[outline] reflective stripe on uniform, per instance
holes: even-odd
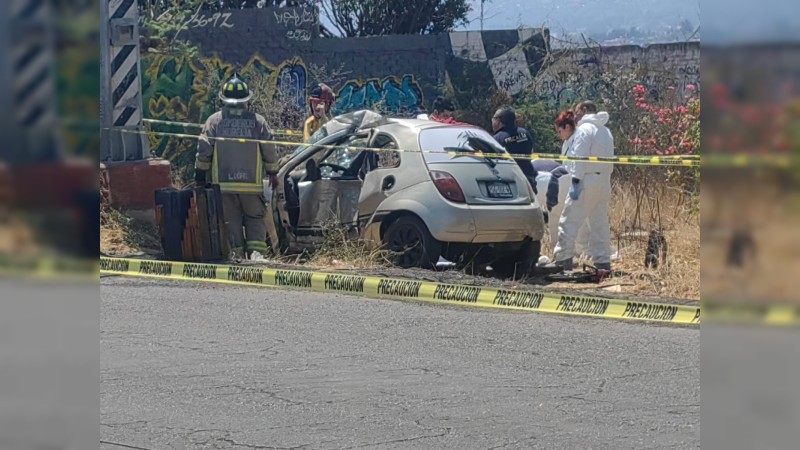
[[[248,251],[258,251],[262,253],[266,253],[269,249],[265,241],[246,241],[245,246]]]
[[[212,165],[211,161],[203,161],[197,160],[195,164],[196,171],[197,170],[206,171],[210,169],[211,169]]]
[[[239,183],[214,183],[219,185],[222,193],[232,193],[263,194],[263,184]]]
[[[217,146],[215,143],[212,164],[212,183],[219,185],[222,193],[254,193],[263,194],[263,183],[262,176],[264,169],[260,149],[255,152],[256,159],[255,164],[255,172],[258,180],[254,182],[220,182],[219,173],[219,159]]]

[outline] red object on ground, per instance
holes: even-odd
[[[13,201],[13,189],[12,182],[8,168],[2,163],[0,163],[0,208],[10,206]]]
[[[59,162],[9,166],[6,169],[12,181],[13,203],[24,208],[35,208],[71,207],[75,205],[77,193],[95,190],[97,185],[96,170],[92,162],[88,160],[71,160]]]
[[[153,210],[155,206],[154,194],[156,190],[171,187],[171,166],[169,161],[161,159],[147,159],[147,160],[100,164],[101,176],[105,177],[109,193],[109,199],[112,206],[121,210]]]

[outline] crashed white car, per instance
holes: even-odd
[[[354,239],[362,238],[374,246],[387,249],[397,265],[404,267],[434,267],[441,257],[463,265],[473,262],[491,265],[495,271],[506,276],[525,277],[538,260],[544,228],[542,211],[525,176],[514,161],[501,156],[506,153],[485,130],[472,126],[448,125],[425,120],[387,118],[370,111],[360,111],[335,117],[312,136],[313,146],[299,146],[278,174],[278,188],[272,193],[270,202],[274,223],[268,223],[271,245],[283,252],[312,251],[321,243],[332,220],[344,226]],[[329,148],[323,146],[346,146],[352,148]]]

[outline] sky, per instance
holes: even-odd
[[[630,28],[636,26],[643,28],[654,28],[669,25],[675,25],[682,19],[687,19],[698,25],[700,21],[700,0],[518,0],[487,0],[484,6],[484,29],[501,29],[514,28],[520,25],[536,27],[546,24],[553,32],[587,32],[604,31],[616,28]],[[473,22],[465,29],[476,30],[480,29],[480,0],[472,0],[474,11],[470,18]]]
[[[670,26],[675,27],[680,20],[689,20],[694,27],[700,26],[702,13],[702,42],[725,43],[763,41],[800,41],[800,16],[797,12],[799,4],[797,0],[628,0],[487,0],[484,7],[484,29],[504,29],[522,26],[538,27],[544,24],[556,35],[585,33],[589,35],[606,32],[613,29],[637,27],[647,31],[658,31]],[[471,0],[473,5],[472,23],[461,29],[480,30],[480,0]]]
[[[637,28],[641,31],[667,35],[673,38],[663,40],[680,40],[688,34],[676,30],[680,21],[687,20],[693,28],[700,27],[702,11],[703,22],[698,34],[704,43],[720,43],[766,41],[800,41],[800,14],[797,14],[798,0],[486,0],[484,7],[484,29],[511,29],[519,27],[547,27],[555,37],[567,35],[603,36],[612,30]],[[469,18],[472,22],[458,30],[479,30],[481,26],[480,19],[480,0],[468,0],[474,6]],[[328,22],[323,14],[322,23]]]

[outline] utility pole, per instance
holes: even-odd
[[[100,0],[101,13],[100,28],[101,83],[100,102],[101,128],[101,142],[100,161],[107,162],[135,161],[145,159],[149,154],[149,143],[145,136],[124,131],[142,131],[142,103],[138,11],[137,1],[133,0]]]
[[[168,160],[150,158],[149,140],[142,134],[143,104],[142,99],[138,2],[134,0],[99,0],[101,8],[100,25],[100,83],[100,100],[101,132],[100,164],[101,174],[107,182],[111,205],[132,217],[137,217],[155,223],[155,211],[154,192],[171,186],[171,166]]]
[[[480,31],[483,32],[484,30],[484,5],[486,0],[481,0],[480,22]]]
[[[50,2],[26,0],[5,0],[0,29],[6,30],[0,40],[0,81],[3,85],[2,104],[0,119],[3,126],[3,147],[0,151],[2,158],[13,163],[28,163],[58,160],[61,156],[60,143],[55,132],[57,117],[54,39],[55,30],[53,13]]]

